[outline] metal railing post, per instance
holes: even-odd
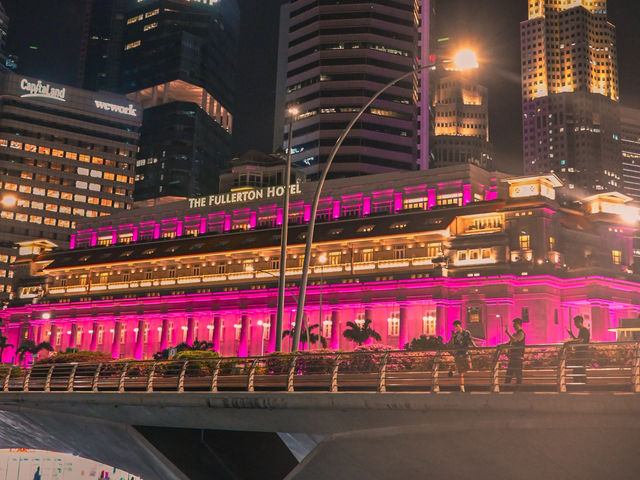
[[[127,374],[129,364],[125,363],[122,370],[119,380],[118,388],[118,392],[124,392],[126,374]]]
[[[247,387],[247,391],[249,392],[253,392],[254,390],[254,383],[255,371],[257,366],[258,358],[256,358],[252,363],[248,373]]]
[[[32,370],[32,368],[30,368],[26,370],[25,377],[23,383],[23,390],[24,392],[28,391],[29,387],[30,378]]]
[[[77,371],[78,363],[74,363],[72,367],[72,370],[69,376],[66,392],[72,392],[73,390],[74,381],[75,377]]]
[[[294,378],[295,368],[297,361],[297,356],[293,355],[289,365],[287,383],[287,392],[293,392],[294,390]]]
[[[8,366],[8,372],[4,380],[3,391],[5,392],[9,390],[9,384],[13,366]]]
[[[54,369],[55,364],[53,364],[49,367],[45,381],[44,390],[44,392],[50,392],[50,388],[52,376]]]
[[[99,377],[102,367],[102,362],[101,362],[99,363],[98,363],[92,380],[91,391],[93,392],[97,392],[98,390],[98,385]]]
[[[381,363],[378,374],[378,378],[377,391],[378,393],[382,393],[386,392],[386,369],[389,356],[388,351],[384,356]]]
[[[432,375],[431,393],[440,393],[439,380],[439,371],[441,355],[441,351],[437,351],[435,357],[434,356]]]
[[[331,376],[331,380],[330,391],[333,393],[338,392],[338,378],[339,364],[341,357],[340,353],[336,355],[332,369]]]
[[[212,377],[210,387],[210,392],[217,392],[218,390],[218,379],[220,368],[222,361],[223,360],[218,360],[215,365],[214,370],[212,373]]]
[[[153,392],[153,383],[155,372],[156,367],[158,362],[154,362],[150,370],[149,374],[147,378],[146,391],[148,393]]]
[[[492,367],[491,386],[491,393],[499,393],[500,391],[499,381],[500,363],[500,358],[502,354],[503,346],[496,346],[496,352],[494,360]]]
[[[635,344],[634,352],[632,372],[632,393],[640,393],[640,342]]]
[[[184,382],[187,366],[189,362],[188,360],[185,360],[182,366],[180,374],[178,381],[177,390],[180,394],[184,392]]]
[[[566,393],[567,390],[566,385],[566,366],[567,346],[562,346],[559,356],[559,360],[557,377],[557,388],[559,393]]]

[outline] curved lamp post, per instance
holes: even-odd
[[[299,289],[299,295],[294,332],[294,338],[292,344],[292,351],[297,351],[300,341],[301,327],[304,311],[312,245],[315,228],[317,210],[322,190],[329,170],[336,155],[342,144],[356,123],[366,111],[378,98],[382,94],[390,88],[403,80],[419,73],[424,70],[433,68],[445,63],[453,64],[457,70],[465,70],[478,68],[477,58],[474,52],[465,49],[457,53],[452,60],[447,60],[420,66],[394,79],[374,94],[370,99],[358,112],[349,123],[336,142],[328,158],[317,184],[311,210],[311,214],[306,235],[306,242],[302,272],[302,276]]]

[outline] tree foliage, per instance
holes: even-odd
[[[346,323],[348,327],[343,333],[343,336],[347,339],[356,343],[360,346],[372,338],[377,341],[381,341],[381,335],[371,327],[372,319],[365,319],[362,325],[350,321]]]
[[[431,336],[421,335],[420,337],[412,339],[410,343],[405,344],[404,349],[410,351],[429,351],[441,349],[444,345],[442,337],[438,336]]]

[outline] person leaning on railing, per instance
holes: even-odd
[[[584,325],[584,320],[582,316],[579,315],[574,318],[574,325],[578,330],[578,334],[577,338],[569,328],[567,331],[571,337],[571,339],[565,342],[565,345],[575,345],[574,354],[572,360],[574,364],[573,374],[576,381],[578,377],[582,377],[582,381],[586,384],[586,368],[588,361],[588,345],[590,342],[590,332]]]
[[[522,327],[522,320],[516,317],[513,321],[514,334],[510,334],[508,326],[505,330],[510,340],[502,346],[508,346],[508,357],[509,361],[505,379],[505,384],[510,384],[514,375],[518,386],[522,383],[522,373],[524,356],[524,352],[526,340],[526,335]]]
[[[471,358],[468,351],[470,347],[476,347],[476,346],[469,331],[462,328],[462,323],[458,320],[453,322],[454,329],[447,345],[454,347],[453,354],[457,371],[459,375],[460,389],[461,392],[465,392],[464,378],[466,373],[471,367]]]

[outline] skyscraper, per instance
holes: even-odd
[[[239,12],[236,0],[204,0],[200,1],[178,0],[129,0],[126,7],[123,48],[119,71],[119,90],[140,103],[145,108],[137,164],[136,201],[165,196],[191,197],[217,191],[220,171],[226,167],[231,158],[232,109],[236,43],[238,34]]]
[[[607,21],[607,0],[529,0],[529,19],[521,23],[521,56],[523,112],[524,168],[526,173],[553,172],[563,178],[569,187],[588,191],[615,190],[621,188],[618,100],[619,96],[615,27]]]
[[[471,163],[486,169],[491,169],[493,165],[492,158],[492,149],[489,138],[488,89],[478,83],[476,72],[450,71],[437,81],[432,100],[434,121],[432,130],[434,134],[431,143],[432,157],[430,163],[431,168],[453,165],[463,163]]]
[[[413,0],[350,2],[307,0],[291,0],[288,29],[281,30],[288,36],[286,87],[286,104],[299,110],[293,133],[294,162],[312,179],[317,177],[337,138],[355,114],[377,90],[393,79],[417,66],[428,50],[428,1],[418,2]],[[419,109],[421,87],[429,86],[426,73],[419,83],[418,78],[405,80],[382,95],[355,126],[339,151],[329,177],[342,177],[401,170],[414,170],[427,164],[428,136],[418,135],[424,126],[428,133],[428,97],[423,109]],[[426,158],[419,157],[419,145]],[[419,123],[419,116],[427,118]]]
[[[624,193],[632,197],[637,201],[640,201],[640,109],[620,107],[620,128],[621,132],[620,136],[622,155],[622,181],[624,188]]]

